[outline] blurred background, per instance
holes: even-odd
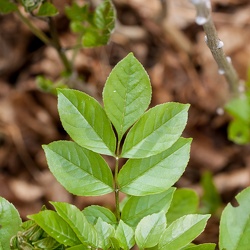
[[[240,146],[235,144],[227,139],[227,127],[231,117],[223,112],[223,106],[230,97],[229,89],[223,76],[219,75],[217,66],[205,42],[203,29],[195,23],[196,12],[192,4],[187,0],[113,0],[117,13],[116,28],[111,37],[110,43],[106,46],[90,49],[83,49],[76,55],[75,67],[82,80],[73,87],[83,90],[99,99],[106,79],[114,65],[131,51],[145,67],[150,77],[153,89],[152,106],[165,102],[174,101],[191,104],[188,123],[183,136],[193,138],[190,160],[185,173],[175,186],[192,188],[202,196],[201,179],[208,170],[212,175],[214,184],[221,200],[221,206],[231,201],[237,193],[250,184],[250,145]],[[45,45],[31,33],[15,14],[0,15],[0,195],[12,202],[18,209],[23,219],[29,214],[38,212],[43,204],[47,205],[50,200],[74,203],[81,208],[91,204],[99,204],[109,206],[113,201],[113,194],[100,197],[77,197],[69,194],[55,179],[49,171],[41,145],[60,139],[70,139],[62,127],[58,116],[56,96],[39,90],[35,78],[41,74],[55,82],[59,78],[63,67],[54,49]],[[213,17],[220,39],[224,42],[225,55],[230,56],[241,80],[246,80],[250,64],[250,0],[212,0]],[[67,47],[74,45],[75,35],[70,31],[68,19],[62,12],[54,18],[62,46]],[[199,241],[218,242],[218,217],[213,216],[207,229]],[[53,3],[60,9],[72,1],[58,0]],[[38,20],[33,20],[44,32],[48,32],[46,25]]]

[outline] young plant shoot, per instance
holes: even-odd
[[[172,102],[161,104],[148,110],[151,99],[151,86],[149,78],[143,67],[131,53],[114,67],[107,80],[103,92],[103,107],[94,99],[88,95],[77,90],[67,89],[58,89],[58,110],[63,127],[74,141],[57,141],[43,146],[50,170],[61,184],[72,194],[82,196],[100,196],[106,194],[113,193],[115,207],[114,211],[102,206],[94,205],[85,207],[82,211],[74,205],[62,202],[51,202],[55,210],[49,210],[43,207],[39,213],[27,216],[30,220],[22,223],[19,214],[12,204],[1,197],[0,201],[0,250],[20,249],[73,250],[96,249],[130,249],[136,245],[140,249],[179,250],[189,249],[200,250],[214,250],[216,245],[212,243],[196,245],[191,242],[202,233],[210,216],[209,214],[197,214],[198,198],[194,191],[186,189],[180,189],[176,190],[173,186],[183,173],[189,160],[191,139],[182,138],[181,135],[186,125],[189,105]],[[229,204],[222,215],[220,230],[220,250],[245,250],[249,245],[250,218],[249,213],[250,189],[246,189],[236,197],[240,207],[234,208]],[[104,159],[103,155],[111,156],[114,160],[115,170],[112,172],[110,167]],[[127,194],[126,198],[121,201],[120,193]]]

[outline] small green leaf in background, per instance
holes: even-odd
[[[72,246],[77,245],[81,243],[75,233],[71,228],[56,212],[48,210],[47,210],[36,213],[38,214],[29,215],[28,218],[33,220],[49,235],[55,239],[60,243],[65,245]]]
[[[222,204],[220,196],[213,182],[213,177],[211,173],[209,172],[204,172],[206,173],[202,174],[201,181],[201,185],[203,190],[203,194],[201,198],[201,204],[202,204],[200,209],[202,213],[208,213],[215,214],[218,209]]]
[[[228,204],[222,213],[221,218],[220,225],[219,242],[219,246],[221,250],[225,249],[228,250],[244,250],[249,249],[250,243],[250,186],[240,193],[235,197],[240,206],[234,207],[230,204]]]
[[[86,4],[82,6],[82,7],[78,5],[78,4],[74,2],[72,5],[68,6],[65,7],[65,12],[68,18],[73,21],[77,21],[82,22],[86,20],[87,19],[88,9],[88,5]]]
[[[86,244],[94,247],[98,246],[98,242],[97,233],[93,226],[89,223],[88,222],[83,213],[75,206],[74,205],[62,202],[51,202],[51,203],[55,208],[58,214],[69,226],[75,233],[79,240],[80,240],[82,244]]]
[[[174,103],[169,102],[169,103],[160,104],[152,108],[145,113],[143,115],[127,134],[122,150],[121,157],[126,158],[143,158],[155,155],[160,153],[171,147],[180,137],[186,125],[188,113],[187,112],[190,105],[186,104]]]
[[[98,153],[103,154],[114,156],[114,154],[116,147],[116,138],[110,122],[104,110],[101,106],[95,99],[84,93],[76,90],[68,89],[58,89],[58,109],[61,121],[63,126],[66,131],[76,143],[83,147]]]
[[[38,16],[45,17],[49,17],[57,15],[59,13],[57,9],[52,3],[48,2],[44,2],[40,7],[38,12],[37,15]]]
[[[171,187],[181,176],[185,169],[189,159],[191,139],[180,138],[174,145],[168,149],[156,155],[149,157],[141,159],[129,159],[125,164],[120,171],[118,175],[118,181],[121,192],[131,195],[137,196],[141,196],[159,193],[164,191]]]
[[[75,143],[70,141],[56,141],[47,145],[43,145],[49,167],[51,171],[56,178],[67,190],[73,194],[87,196],[96,196],[105,194],[113,192],[113,176],[111,171],[108,165],[100,155],[81,147]]]
[[[139,221],[146,216],[154,213],[158,213],[161,211],[165,211],[165,214],[166,213],[170,206],[175,188],[169,188],[168,190],[162,193],[158,194],[145,196],[141,197],[137,197],[133,196],[128,199],[125,204],[122,211],[121,215],[121,219],[127,224],[132,227],[136,227]]]
[[[82,211],[89,223],[90,223],[93,225],[97,223],[98,218],[100,218],[104,221],[112,225],[115,225],[117,222],[116,218],[113,212],[107,208],[100,206],[96,205],[92,205],[87,207]]]
[[[103,97],[104,107],[107,114],[109,118],[114,126],[116,130],[118,135],[118,139],[120,140],[129,127],[133,125],[145,111],[150,103],[151,99],[151,86],[150,81],[148,75],[143,67],[137,59],[130,53],[122,60],[117,64],[111,72],[106,82],[103,92]]]
[[[166,227],[166,220],[165,213],[166,212],[162,211],[161,212],[150,215],[147,216],[142,219],[138,224],[135,231],[135,238],[136,242],[140,249],[148,248],[153,247],[157,245],[161,236],[163,232]]]
[[[94,227],[96,229],[99,240],[99,242],[98,247],[105,250],[109,249],[111,245],[111,240],[110,238],[114,236],[115,232],[115,230],[113,226],[104,221],[100,218],[98,218],[97,222]]]
[[[233,119],[229,124],[228,129],[228,138],[232,141],[238,144],[246,144],[250,142],[250,92],[248,91],[244,93],[244,94],[237,98],[235,98],[231,100],[226,104],[225,109],[228,113],[232,115]]]
[[[163,249],[174,250],[180,249],[186,246],[193,241],[196,237],[202,233],[210,216],[211,215],[207,215],[189,214],[191,215],[186,215],[180,218],[173,222],[170,226],[166,228],[161,237],[159,243],[159,249]]]
[[[12,236],[16,235],[19,230],[20,230],[20,226],[22,222],[18,212],[12,203],[8,202],[5,198],[0,197],[0,246],[5,250],[9,250],[10,248],[10,240]]]
[[[188,246],[184,248],[180,249],[183,250],[214,250],[216,246],[216,244],[212,243],[203,243],[205,244],[196,245]]]
[[[18,6],[17,8],[17,5],[11,2],[9,1],[11,0],[0,0],[0,14],[8,14],[17,10]]]
[[[121,220],[120,220],[115,233],[115,237],[118,241],[120,246],[121,247],[125,250],[131,249],[134,245],[135,244],[134,231],[133,229]]]
[[[38,8],[40,4],[43,4],[41,3],[45,0],[21,0],[22,4],[25,8],[25,9],[27,12],[31,12],[37,8]]]
[[[246,144],[250,142],[250,125],[239,119],[235,119],[230,122],[228,128],[228,139],[236,143],[237,144],[242,145]]]
[[[115,23],[116,15],[114,7],[111,1],[109,0],[104,0],[95,10],[93,15],[89,15],[88,20],[90,25],[86,28],[83,34],[82,39],[82,45],[85,47],[94,47],[104,45],[108,43],[111,33],[115,27]]]
[[[172,223],[172,222],[181,217],[188,214],[192,214],[197,213],[199,202],[199,198],[196,192],[190,189],[180,188],[175,191],[170,207],[166,215],[168,224]]]

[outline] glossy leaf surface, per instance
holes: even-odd
[[[59,89],[58,92],[58,109],[61,121],[63,126],[66,131],[76,143],[83,147],[98,153],[103,154],[110,155],[114,155],[115,150],[116,146],[116,139],[110,123],[105,112],[99,103],[95,99],[84,93],[76,90],[64,89]]]
[[[161,211],[165,211],[165,214],[166,213],[170,206],[175,188],[170,188],[170,189],[164,192],[159,194],[151,195],[140,197],[136,197],[134,196],[130,197],[123,207],[121,215],[122,220],[127,224],[132,227],[136,227],[139,221],[146,216],[154,213],[158,213]]]
[[[66,141],[56,141],[58,142],[53,142],[48,145],[44,145],[43,148],[45,152],[49,167],[51,171],[59,182],[70,192],[77,195],[92,196],[100,195],[109,193],[113,191],[112,184],[113,186],[112,179],[113,179],[111,171],[107,164],[101,156],[91,151],[81,147],[74,142]]]
[[[123,138],[122,137],[129,127],[133,125],[145,111],[147,109],[151,99],[151,88],[150,81],[148,75],[143,67],[137,59],[131,53],[127,56],[116,65],[111,72],[106,82],[103,92],[103,98],[105,110],[109,118],[113,124],[117,132],[119,139]]]
[[[240,193],[235,197],[239,205],[236,207],[234,207],[230,204],[228,204],[222,213],[221,217],[220,226],[220,230],[219,243],[220,249],[233,250],[244,250],[249,248],[250,244],[250,211],[249,207],[250,201],[250,186]]]
[[[121,191],[127,194],[136,196],[140,196],[158,193],[165,191],[169,188],[180,178],[184,171],[188,162],[190,149],[191,139],[180,138],[174,145],[168,149],[156,155],[147,158],[139,159],[129,159],[120,171],[118,177],[118,181]]]
[[[165,213],[166,212],[162,211],[159,213],[157,213],[144,217],[138,224],[135,231],[135,238],[136,242],[140,249],[149,248],[153,247],[157,245],[162,234],[166,226],[166,220]]]
[[[89,245],[94,247],[98,246],[98,238],[97,233],[93,226],[89,223],[82,212],[75,206],[71,204],[60,202],[51,202],[51,203],[55,208],[59,216],[64,219],[75,233],[78,238],[81,242],[81,243]]]
[[[7,200],[2,197],[0,197],[0,247],[1,249],[1,245],[4,250],[9,250],[10,248],[10,241],[11,237],[17,234],[18,230],[20,230],[20,226],[22,222],[18,212],[12,203],[8,202]]]
[[[73,230],[64,219],[61,218],[56,212],[49,210],[45,210],[33,215],[29,215],[28,218],[33,220],[49,235],[58,241],[59,243],[71,246],[77,245],[81,243],[80,241]]]
[[[205,215],[191,214],[182,217],[173,222],[170,226],[166,228],[161,237],[159,243],[159,249],[165,249],[172,250],[181,249],[181,248],[186,246],[194,240],[204,229],[208,219],[211,215]]]
[[[145,113],[131,129],[127,135],[122,150],[121,157],[126,158],[143,158],[155,155],[160,153],[171,147],[180,137],[186,125],[187,119],[187,113],[189,106],[188,104],[172,103],[163,103],[165,104],[158,105],[152,108]]]

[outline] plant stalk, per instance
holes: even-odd
[[[225,55],[223,48],[223,42],[219,38],[213,21],[211,17],[211,5],[210,0],[191,0],[196,8],[197,12],[196,23],[203,26],[204,31],[206,35],[205,40],[218,66],[219,70],[218,69],[219,74],[223,74],[226,79],[230,89],[234,97],[238,97],[240,93],[239,90],[239,85],[240,81],[236,71],[231,62],[231,59]]]
[[[29,19],[24,16],[18,8],[16,12],[18,16],[24,24],[28,26],[32,33],[36,36],[47,45],[51,45],[51,41],[50,40],[45,34],[45,33],[40,30],[31,23]]]
[[[120,145],[120,141],[118,141],[117,148],[116,156],[115,161],[116,161],[115,168],[114,180],[115,186],[115,211],[117,222],[121,221],[120,220],[120,207],[119,190],[118,180],[119,164],[119,155]]]

